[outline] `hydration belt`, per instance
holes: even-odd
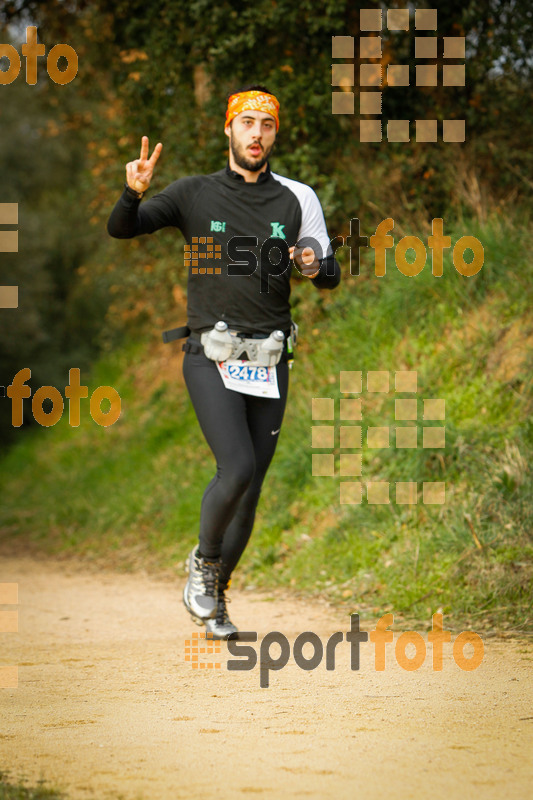
[[[171,329],[163,332],[162,334],[163,342],[166,343],[188,337],[191,333],[190,327],[186,326]]]
[[[254,361],[257,354],[258,340],[263,340],[269,338],[264,334],[236,331],[235,341],[233,351],[230,357],[235,360],[246,354],[249,358],[241,360]],[[183,351],[195,354],[205,352],[200,340],[201,334],[193,331],[187,326],[182,326],[162,332],[163,343],[169,343],[184,338],[189,338],[182,346]],[[293,348],[297,340],[298,326],[292,322],[289,334],[286,334],[285,346],[280,360],[288,363],[291,368],[294,359]]]

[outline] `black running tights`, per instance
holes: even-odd
[[[201,353],[188,353],[184,356],[183,375],[203,434],[216,459],[216,473],[205,490],[201,506],[199,539],[201,554],[208,558],[221,558],[220,586],[226,585],[246,546],[251,535],[262,484],[275,450],[282,422],[288,390],[288,365],[282,362],[276,367],[280,399],[264,398],[246,395],[227,389],[224,385],[215,363]]]

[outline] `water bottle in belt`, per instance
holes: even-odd
[[[285,334],[280,330],[275,330],[268,338],[260,341],[258,347],[258,360],[266,366],[273,366],[279,363],[284,348]]]
[[[224,361],[232,356],[233,348],[233,339],[228,329],[227,323],[223,321],[218,321],[212,330],[201,334],[201,343],[204,348],[204,352],[207,358],[217,361]]]

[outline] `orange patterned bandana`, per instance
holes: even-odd
[[[226,116],[225,127],[228,126],[233,118],[243,111],[248,110],[255,110],[264,112],[273,116],[276,123],[276,132],[279,128],[279,102],[275,96],[254,90],[235,94],[230,96],[227,109]]]

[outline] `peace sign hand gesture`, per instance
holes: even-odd
[[[162,143],[158,143],[154,149],[152,155],[148,160],[149,141],[147,136],[143,136],[141,145],[140,158],[126,164],[126,178],[128,186],[136,192],[143,193],[147,190],[150,184],[154,168],[163,147]]]

